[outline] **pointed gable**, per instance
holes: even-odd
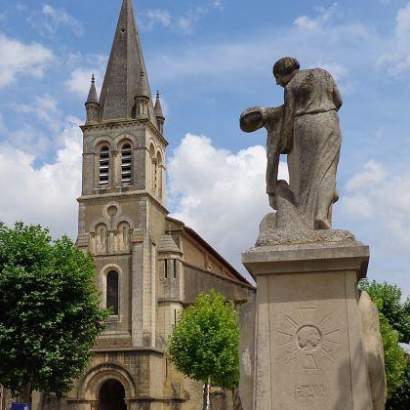
[[[117,26],[113,44],[102,88],[100,102],[103,121],[110,120],[128,119],[132,117],[133,108],[135,103],[135,97],[140,87],[141,71],[145,74],[143,77],[145,82],[144,87],[148,92],[150,97],[149,108],[149,118],[155,126],[156,122],[154,115],[149,84],[139,36],[134,16],[132,4],[132,0],[123,0],[122,6]]]

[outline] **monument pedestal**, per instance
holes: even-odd
[[[366,359],[362,339],[357,286],[358,280],[366,275],[369,258],[369,248],[352,240],[344,242],[330,242],[292,245],[261,246],[254,248],[243,254],[242,261],[251,274],[255,275],[257,282],[256,323],[256,352],[254,402],[253,410],[373,410]]]

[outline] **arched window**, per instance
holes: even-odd
[[[110,271],[107,276],[107,284],[106,305],[107,309],[111,309],[111,315],[119,315],[119,274],[115,271]]]
[[[110,154],[109,147],[105,145],[101,148],[100,152],[99,161],[99,184],[102,185],[108,185],[109,183],[110,161]]]
[[[133,166],[132,149],[131,144],[127,143],[122,146],[121,153],[121,179],[122,183],[131,183],[132,181],[132,170]]]

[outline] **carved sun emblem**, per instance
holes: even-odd
[[[318,307],[312,306],[304,306],[297,309],[297,314],[292,315],[284,314],[281,315],[280,325],[277,330],[278,341],[280,348],[279,360],[284,363],[299,362],[304,370],[321,370],[326,362],[333,365],[336,361],[334,355],[341,345],[341,341],[342,329],[335,324],[334,313],[328,313],[320,315]]]

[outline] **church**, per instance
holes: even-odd
[[[103,306],[112,309],[105,330],[98,338],[93,350],[93,358],[83,376],[76,380],[71,391],[61,400],[42,397],[37,407],[44,409],[77,410],[192,410],[200,408],[202,399],[202,386],[184,377],[173,369],[166,355],[166,341],[185,306],[191,304],[200,292],[216,289],[238,305],[245,303],[254,293],[254,287],[196,232],[182,222],[169,217],[166,205],[166,151],[168,143],[164,135],[164,118],[159,95],[152,96],[131,0],[123,1],[100,96],[93,77],[86,105],[86,122],[82,127],[83,139],[82,195],[79,199],[78,235],[77,246],[91,253],[95,262],[98,286],[101,292]]]

